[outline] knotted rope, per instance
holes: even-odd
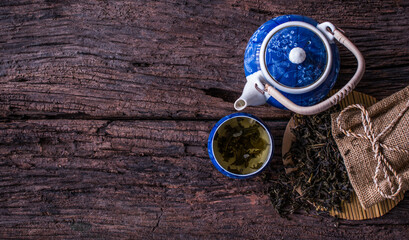
[[[387,149],[385,150],[409,154],[409,150],[401,148],[397,146],[391,146],[381,143],[380,140],[385,134],[389,133],[404,115],[409,108],[409,100],[403,110],[399,113],[395,119],[391,122],[376,136],[373,128],[371,119],[367,110],[362,105],[356,104],[351,105],[342,110],[336,120],[337,126],[342,133],[349,137],[359,138],[368,140],[371,144],[374,157],[377,161],[377,165],[373,179],[378,192],[380,193],[382,197],[390,199],[394,199],[398,195],[401,190],[402,186],[402,179],[393,168],[389,163],[382,152],[382,149]],[[350,129],[346,130],[341,126],[341,120],[344,113],[355,108],[359,109],[361,112],[362,126],[363,124],[364,134],[357,133],[353,133]],[[381,171],[384,173],[384,179],[386,179],[389,185],[390,189],[390,194],[382,190],[379,183]],[[397,189],[395,183],[394,185],[391,178],[395,178],[398,184]],[[392,176],[389,174],[392,173]]]

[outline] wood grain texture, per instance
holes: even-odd
[[[342,28],[362,52],[367,62],[367,71],[357,90],[381,99],[407,86],[409,71],[409,5],[408,1],[362,1],[358,0],[336,1],[269,1],[229,0],[149,1],[111,0],[97,1],[1,0],[0,5],[0,133],[0,238],[55,239],[165,239],[237,238],[256,239],[400,239],[409,236],[409,199],[405,199],[389,213],[379,219],[355,222],[302,213],[291,216],[289,220],[280,218],[271,207],[260,177],[239,181],[226,178],[211,165],[206,148],[208,132],[219,118],[234,111],[232,104],[239,95],[244,84],[243,57],[246,44],[253,32],[264,22],[276,16],[286,14],[302,14],[320,21],[330,21]],[[281,165],[281,138],[291,113],[265,106],[250,108],[246,111],[264,119],[274,134],[276,149],[270,171],[276,172]],[[342,65],[338,87],[346,82],[355,70],[354,57],[341,47]]]
[[[364,2],[359,0],[336,2],[323,0],[307,2],[269,1],[261,2],[228,0],[224,1],[194,1],[166,1],[153,2],[137,1],[90,1],[80,4],[76,1],[1,1],[0,6],[0,32],[5,33],[0,36],[1,49],[0,54],[0,99],[2,116],[53,116],[57,115],[87,118],[161,118],[217,119],[232,111],[232,104],[239,95],[244,84],[243,57],[247,41],[258,26],[275,16],[292,13],[307,15],[321,22],[330,21],[344,30],[362,52],[367,61],[367,71],[357,90],[382,98],[406,86],[409,73],[409,41],[406,33],[409,29],[408,10],[408,1],[388,1]],[[341,47],[342,63],[339,85],[343,85],[354,71],[355,63],[352,55]],[[287,112],[265,107],[256,112],[260,117],[281,118],[289,116]]]
[[[407,198],[387,215],[379,220],[357,222],[351,221],[336,221],[332,218],[305,214],[290,215],[290,220],[280,218],[273,210],[264,192],[266,187],[259,177],[243,181],[226,178],[212,166],[207,156],[206,143],[208,133],[214,122],[188,121],[112,121],[66,120],[27,120],[2,123],[0,129],[0,163],[1,183],[0,212],[2,216],[0,223],[1,238],[12,236],[28,238],[44,237],[75,238],[81,237],[104,238],[146,237],[163,238],[217,238],[239,237],[248,238],[305,238],[312,239],[328,237],[335,238],[353,238],[357,236],[365,236],[371,239],[379,239],[378,231],[385,232],[380,236],[400,236],[407,233],[409,221],[407,214],[409,203]],[[281,137],[285,122],[268,122],[269,128],[274,129],[273,135]],[[281,161],[280,152],[276,151],[272,167]],[[281,145],[281,139],[276,139],[276,145]]]

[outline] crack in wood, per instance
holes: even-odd
[[[154,231],[158,228],[162,218],[163,214],[163,208],[161,206],[160,210],[160,213],[157,220],[156,225],[152,228],[152,232],[156,232]]]

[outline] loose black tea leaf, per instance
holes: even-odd
[[[294,170],[285,175],[281,175],[277,180],[267,179],[271,184],[269,192],[273,205],[280,215],[291,213],[300,208],[305,209],[305,203],[312,203],[323,210],[328,211],[332,209],[340,211],[342,201],[349,200],[353,189],[349,181],[345,166],[343,160],[331,133],[331,119],[330,114],[338,110],[336,107],[320,114],[311,116],[302,116],[298,115],[294,116],[295,123],[296,127],[292,128],[292,132],[295,136],[295,140],[292,144],[289,152],[285,154],[284,159],[290,157],[292,161],[286,168],[290,168]],[[285,209],[283,203],[287,203]]]
[[[281,217],[287,217],[287,215],[291,214],[298,210],[303,210],[307,211],[311,208],[311,204],[304,200],[295,190],[288,176],[284,173],[280,174],[277,180],[272,179],[272,176],[267,173],[264,176],[264,180],[269,182],[268,194],[270,198],[272,204],[275,209]]]

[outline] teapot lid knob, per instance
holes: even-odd
[[[289,60],[294,64],[298,64],[303,63],[306,57],[306,53],[303,48],[298,47],[296,47],[292,49],[289,54]]]

